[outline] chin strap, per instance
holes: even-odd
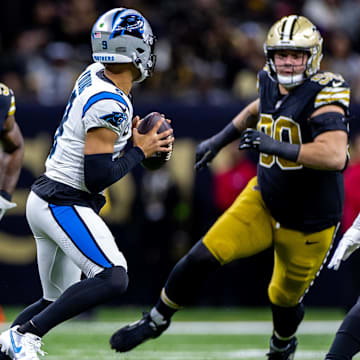
[[[304,75],[303,73],[301,74],[286,76],[277,74],[277,79],[280,84],[287,89],[290,89],[299,85],[304,81]]]

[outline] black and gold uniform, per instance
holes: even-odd
[[[1,83],[0,84],[0,132],[3,130],[4,124],[6,120],[9,116],[14,115],[16,110],[15,105],[15,98],[12,90],[10,89],[5,85]]]
[[[342,172],[334,171],[326,171],[308,168],[273,155],[260,154],[258,170],[258,180],[262,196],[266,205],[275,219],[283,226],[306,232],[320,231],[339,222],[341,218],[344,197]],[[329,72],[318,73],[305,81],[301,86],[295,88],[286,96],[280,95],[277,83],[271,80],[266,71],[260,71],[259,76],[260,116],[257,128],[274,137],[278,140],[294,143],[305,143],[312,142],[316,136],[326,131],[337,130],[347,131],[348,127],[345,116],[343,122],[337,121],[318,122],[316,118],[310,119],[315,110],[324,105],[336,104],[340,106],[348,113],[350,89],[342,77]]]
[[[219,262],[224,264],[236,259],[250,256],[266,249],[273,245],[275,250],[275,263],[272,280],[269,286],[269,297],[272,303],[281,306],[295,306],[301,299],[319,271],[326,257],[336,231],[337,225],[341,218],[344,193],[342,172],[336,171],[327,171],[308,168],[280,157],[261,153],[259,159],[258,176],[250,181],[247,187],[228,210],[219,219],[204,237],[202,241]],[[270,78],[267,72],[263,70],[259,74],[260,111],[257,129],[262,131],[280,141],[299,144],[313,141],[315,137],[325,131],[338,130],[349,131],[346,118],[324,121],[324,117],[310,118],[314,111],[321,106],[335,104],[343,108],[348,113],[350,91],[348,86],[341,76],[326,72],[316,74],[284,96],[280,95],[277,83]]]

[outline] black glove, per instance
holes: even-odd
[[[221,149],[223,147],[235,140],[240,136],[239,130],[230,122],[224,129],[217,134],[210,138],[201,142],[196,148],[195,169],[198,170],[204,167],[207,167],[208,165],[213,159]]]
[[[276,155],[280,157],[291,161],[296,162],[299,154],[300,148],[300,144],[293,144],[285,142],[278,141],[269,136],[263,132],[252,129],[248,129],[243,132],[240,141],[239,148],[240,150],[247,149],[255,149],[256,151],[271,155]]]
[[[219,149],[216,148],[213,142],[213,138],[209,138],[209,139],[203,141],[199,144],[198,144],[196,148],[195,159],[195,170],[198,170],[204,167],[207,167],[208,165],[213,159],[216,155],[218,153]]]

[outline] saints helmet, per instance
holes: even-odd
[[[307,78],[316,73],[319,69],[322,56],[322,37],[316,27],[306,18],[302,16],[291,15],[282,18],[273,25],[269,31],[264,46],[264,51],[266,59],[266,64],[272,78],[287,88],[291,88],[300,84]],[[308,58],[304,73],[295,75],[287,76],[277,74],[274,62],[274,50],[293,50],[304,51],[308,53]]]
[[[92,54],[94,62],[107,63],[133,63],[136,68],[140,71],[140,77],[135,80],[135,82],[141,82],[152,74],[155,64],[154,45],[156,40],[153,34],[149,22],[137,11],[132,9],[122,8],[115,8],[101,15],[95,23],[92,29],[91,36]]]

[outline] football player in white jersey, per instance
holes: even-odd
[[[153,53],[155,40],[149,23],[137,10],[122,8],[117,8],[104,13],[94,24],[91,35],[94,64],[90,65],[79,77],[75,84],[61,122],[56,132],[53,145],[46,162],[46,171],[33,185],[28,199],[26,212],[28,221],[36,241],[39,273],[43,290],[43,297],[20,313],[9,329],[0,335],[1,351],[12,359],[35,360],[44,353],[41,349],[41,337],[58,324],[108,300],[116,298],[126,291],[128,283],[126,260],[117,247],[113,235],[98,214],[105,201],[102,191],[107,187],[120,179],[143,160],[156,152],[166,152],[174,140],[171,129],[158,134],[157,132],[165,118],[158,121],[151,131],[144,135],[138,133],[139,116],[134,118],[129,93],[134,82],[140,82],[150,76],[154,68],[155,58]],[[130,137],[133,142],[133,147],[121,154]],[[81,271],[88,277],[80,282]]]

